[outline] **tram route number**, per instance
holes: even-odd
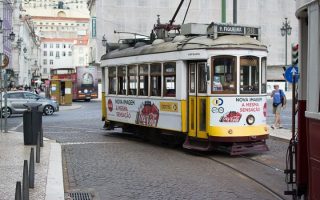
[[[224,113],[224,108],[222,107],[212,107],[211,111],[213,112],[211,113]]]

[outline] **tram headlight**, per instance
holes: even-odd
[[[254,124],[255,121],[255,117],[252,115],[248,115],[246,119],[247,124],[250,125]]]
[[[77,92],[80,94],[83,92],[80,90]]]

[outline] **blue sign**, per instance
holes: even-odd
[[[290,83],[293,83],[293,74],[297,75],[295,77],[295,83],[297,83],[299,79],[299,74],[298,67],[296,66],[289,66],[291,67],[287,68],[284,75],[286,80]]]
[[[96,36],[96,17],[92,17],[92,38],[95,38]]]

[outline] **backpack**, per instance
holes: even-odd
[[[284,92],[280,89],[280,93],[281,103],[283,107],[285,104],[285,96]]]

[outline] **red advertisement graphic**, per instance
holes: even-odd
[[[222,122],[239,122],[242,116],[242,114],[238,112],[234,111],[231,111],[227,113],[222,116],[219,121]]]
[[[159,118],[159,110],[155,104],[150,102],[151,101],[144,101],[146,102],[142,103],[138,111],[136,118],[136,124],[138,124],[153,127],[157,127],[158,122]]]
[[[111,99],[109,99],[108,102],[108,108],[111,113],[113,109],[113,104]]]

